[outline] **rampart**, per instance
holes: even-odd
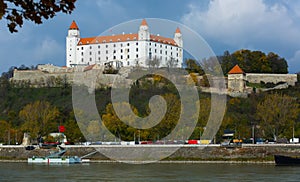
[[[297,81],[297,74],[261,74],[251,73],[247,73],[246,76],[246,80],[251,83],[262,83],[260,82],[268,83],[272,83],[277,84],[281,82],[286,83],[291,86],[295,86],[295,85]]]

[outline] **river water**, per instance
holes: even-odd
[[[141,181],[145,182],[152,181],[224,181],[269,181],[273,182],[278,181],[282,182],[287,181],[300,181],[300,167],[280,167],[270,164],[160,164],[147,164],[141,165],[112,163],[95,163],[85,164],[63,165],[41,165],[22,163],[0,163],[0,181],[73,181]]]

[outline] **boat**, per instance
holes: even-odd
[[[295,165],[299,165],[300,167],[300,156],[292,156],[278,155],[274,155],[274,157],[276,165],[280,166]]]
[[[48,164],[73,164],[80,163],[82,162],[81,157],[75,156],[62,156],[67,152],[65,151],[67,150],[60,146],[57,147],[59,147],[59,151],[51,154],[49,156],[43,157],[38,157],[34,156],[30,158],[28,158],[28,163]]]

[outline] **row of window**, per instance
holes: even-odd
[[[165,47],[167,50],[169,46],[172,51],[173,50],[173,46],[170,46],[165,45]],[[107,48],[110,46],[107,44],[104,46]],[[98,49],[102,48],[100,47],[102,46],[98,45]],[[82,45],[81,50],[84,50],[84,48]],[[93,46],[91,46],[88,48],[93,49]],[[127,46],[130,46],[130,43],[127,43]],[[113,47],[116,47],[116,44],[113,44]],[[159,47],[162,48],[162,44],[160,44]],[[154,46],[157,47],[157,45],[155,42]],[[138,46],[138,42],[136,42],[136,46]],[[123,44],[120,44],[121,47],[123,47]],[[176,51],[178,51],[178,47],[177,46]],[[80,48],[77,48],[77,50],[80,50]],[[148,44],[151,46],[151,43]]]

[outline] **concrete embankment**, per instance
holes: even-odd
[[[117,145],[113,146],[104,145],[88,146],[81,146],[75,145],[66,146],[67,150],[66,155],[73,156],[83,156],[97,150],[102,152],[109,151],[109,152],[116,151],[118,155],[123,154],[124,158],[130,153],[146,153],[151,150],[159,152],[156,154],[160,156],[160,149],[171,151],[176,151],[164,160],[179,161],[239,161],[260,162],[273,161],[273,154],[296,155],[300,156],[300,144],[265,144],[263,145],[243,145],[242,147],[236,148],[221,147],[218,145],[209,145],[205,146],[201,145],[185,145],[181,146],[171,145],[170,146],[166,145],[162,146],[150,145],[121,146]],[[57,149],[45,149],[25,150],[25,147],[21,146],[0,146],[0,158],[3,162],[5,160],[20,161],[25,160],[29,157],[36,156],[46,156]],[[87,157],[93,161],[103,160],[104,161],[110,160],[109,158],[99,152]]]

